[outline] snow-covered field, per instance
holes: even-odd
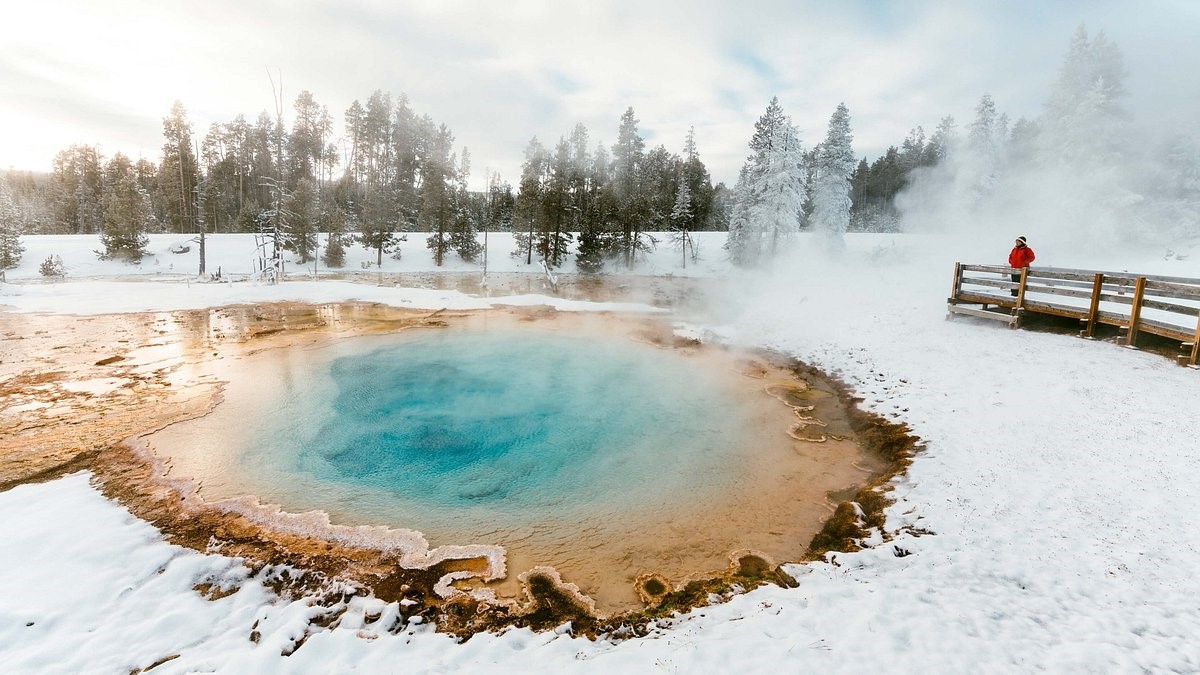
[[[943,320],[953,262],[1002,262],[1012,237],[1002,232],[992,240],[906,235],[850,235],[846,257],[832,262],[806,237],[764,275],[727,276],[705,319],[691,328],[739,342],[774,346],[843,376],[875,411],[910,424],[927,446],[897,487],[887,527],[896,537],[885,545],[792,569],[801,582],[797,589],[766,588],[693,612],[645,638],[614,643],[520,630],[477,636],[462,645],[422,624],[393,635],[382,630],[392,609],[358,598],[337,629],[315,634],[291,657],[279,655],[315,611],[303,601],[279,603],[235,561],[175,547],[90,487],[86,474],[0,492],[0,672],[128,672],[178,654],[153,672],[445,672],[789,672],[1200,671],[1200,487],[1200,372],[1150,353],[1068,336],[1006,329],[973,319]],[[87,280],[84,276],[134,274],[120,263],[94,261],[95,240],[27,237],[25,260],[7,279],[31,279],[44,256],[57,252],[69,266],[66,282],[0,284],[0,324],[21,321],[21,311],[86,312],[181,308],[276,299],[359,299],[427,307],[478,306],[486,302],[449,291],[422,291],[339,281],[290,281],[281,285],[186,283],[194,257],[166,252],[177,237],[153,237],[150,258],[135,273],[161,275],[145,283]],[[1040,264],[1200,277],[1200,249],[1184,257],[1114,251],[1109,259],[1044,248],[1032,239]],[[250,245],[228,234],[211,242],[209,265],[234,274],[250,270]],[[424,273],[433,268],[421,241],[410,241],[401,262],[385,258],[385,271]],[[702,262],[687,273],[727,274],[718,235],[701,238]],[[681,274],[676,254],[664,249],[649,258],[639,274]],[[234,594],[212,601],[201,599],[192,586],[216,579],[241,585]],[[501,235],[491,270],[520,271]],[[382,610],[384,619],[363,626],[362,616]],[[349,270],[371,255],[352,251]],[[246,639],[256,621],[261,640]]]

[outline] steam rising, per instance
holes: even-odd
[[[1119,48],[1101,33],[1091,38],[1082,26],[1074,37],[1040,116],[1032,120],[1020,119],[1010,126],[988,95],[983,95],[965,139],[960,133],[949,137],[946,156],[940,164],[915,172],[908,188],[896,198],[907,232],[956,232],[964,234],[994,234],[1001,240],[1026,233],[1033,240],[1061,249],[1077,248],[1096,253],[1116,246],[1177,247],[1200,238],[1200,147],[1194,134],[1175,132],[1168,136],[1139,133],[1124,105],[1126,72]]]

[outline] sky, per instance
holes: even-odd
[[[516,185],[524,147],[533,136],[550,146],[582,121],[593,141],[612,147],[620,115],[632,105],[649,148],[659,144],[680,153],[688,128],[694,125],[698,149],[716,181],[734,182],[756,120],[775,95],[810,145],[820,141],[839,101],[849,106],[857,155],[875,158],[919,124],[929,133],[947,113],[966,125],[980,96],[988,92],[1012,119],[1037,116],[1074,31],[1083,23],[1091,34],[1102,30],[1123,50],[1129,71],[1127,106],[1138,122],[1150,128],[1200,118],[1200,3],[1189,0],[1097,1],[925,2],[744,0],[740,2],[573,1],[355,0],[110,0],[26,0],[7,3],[0,26],[0,167],[47,172],[56,153],[74,143],[99,145],[106,157],[118,151],[158,161],[163,119],[176,99],[183,103],[198,137],[212,124],[275,109],[269,71],[281,79],[288,121],[295,94],[308,89],[332,114],[339,135],[344,109],[378,89],[408,96],[413,109],[451,127],[457,148],[470,147],[474,187],[492,170]]]

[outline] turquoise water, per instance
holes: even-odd
[[[620,338],[600,338],[541,331],[511,330],[443,330],[350,341],[312,355],[286,373],[281,402],[270,411],[269,422],[250,437],[240,458],[242,470],[266,476],[287,499],[266,493],[295,509],[297,498],[310,508],[369,514],[375,520],[434,530],[470,524],[474,530],[490,521],[542,523],[548,520],[580,520],[648,508],[670,501],[702,498],[706,490],[721,490],[738,478],[736,454],[749,422],[723,380],[678,353]]]

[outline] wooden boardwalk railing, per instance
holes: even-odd
[[[1078,319],[1086,324],[1080,335],[1092,338],[1098,325],[1111,325],[1125,331],[1125,345],[1135,345],[1138,333],[1149,333],[1181,342],[1186,353],[1179,360],[1195,366],[1200,358],[1200,279],[1047,267],[1033,267],[1017,270],[1004,266],[955,263],[952,292],[948,300],[949,318],[961,314],[1003,321],[1013,328],[1019,327],[1023,315],[1030,312]],[[1011,277],[1020,274],[1016,283]]]

